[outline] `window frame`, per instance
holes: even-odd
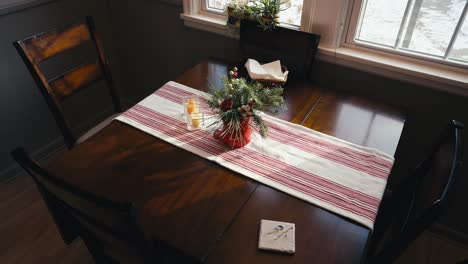
[[[425,62],[440,64],[442,67],[447,66],[457,67],[459,68],[468,69],[468,62],[449,58],[450,53],[463,24],[464,20],[468,19],[468,1],[466,3],[459,19],[453,33],[446,52],[443,57],[426,53],[404,49],[398,47],[401,43],[401,35],[405,32],[404,27],[407,22],[411,5],[414,3],[414,0],[409,0],[402,20],[396,41],[396,44],[392,47],[387,47],[383,44],[379,44],[357,39],[357,31],[361,25],[359,25],[362,21],[363,12],[360,11],[368,0],[352,0],[351,3],[348,14],[347,23],[347,27],[344,33],[344,40],[341,44],[342,47],[349,48],[356,47],[380,51],[388,53],[392,56],[396,55],[410,57],[408,58],[418,59]]]

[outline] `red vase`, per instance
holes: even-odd
[[[243,128],[241,133],[242,139],[242,140],[235,139],[235,136],[231,133],[233,132],[224,133],[224,132],[226,128],[226,124],[221,128],[216,130],[214,133],[214,137],[219,140],[220,140],[227,145],[232,148],[238,148],[242,147],[246,145],[251,142],[252,136],[252,132],[253,132],[250,126],[250,116],[243,121],[241,123]]]

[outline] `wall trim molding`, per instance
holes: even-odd
[[[10,1],[10,3],[0,5],[0,16],[7,15],[13,13],[18,12],[25,9],[49,3],[50,2],[57,1],[59,0],[17,0],[15,1]]]
[[[63,136],[59,136],[51,141],[51,142],[45,145],[34,151],[30,152],[32,157],[36,160],[40,162],[44,162],[48,160],[56,154],[63,153],[67,149],[62,137]],[[20,166],[16,162],[12,161],[8,167],[0,172],[0,181],[5,182],[10,181],[19,175],[23,172]]]
[[[183,6],[183,0],[160,0],[160,2],[163,2],[161,3],[177,6]]]

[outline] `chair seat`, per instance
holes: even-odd
[[[76,142],[77,144],[81,144],[82,143],[105,127],[110,124],[112,120],[121,114],[122,113],[116,113],[106,119],[97,125],[95,126],[80,137],[78,138]]]

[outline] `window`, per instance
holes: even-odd
[[[381,49],[411,56],[442,62],[447,64],[468,65],[468,20],[467,16],[468,0],[462,0],[355,0],[353,7],[350,25],[346,42],[353,44]]]
[[[288,26],[297,27],[301,27],[301,20],[303,4],[303,0],[287,0],[284,5],[286,9],[280,12],[280,22]],[[224,14],[224,8],[229,1],[230,0],[202,0],[202,11],[209,12],[217,14]]]

